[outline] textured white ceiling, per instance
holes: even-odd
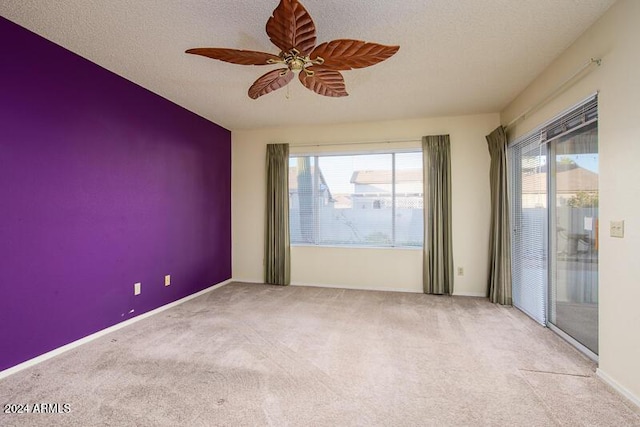
[[[372,67],[344,72],[349,97],[329,98],[313,94],[295,80],[287,87],[252,101],[246,91],[255,79],[276,66],[241,66],[183,53],[186,49],[196,47],[225,47],[279,53],[265,34],[265,24],[279,0],[1,0],[0,13],[5,17],[178,104],[231,130],[306,124],[317,124],[497,112],[505,106],[556,57],[607,10],[614,0],[405,0],[401,2],[386,0],[301,0],[315,21],[319,43],[339,38],[351,38],[400,46],[399,52],[388,60]]]

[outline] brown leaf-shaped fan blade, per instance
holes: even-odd
[[[272,43],[284,52],[288,52],[295,48],[304,56],[308,55],[314,48],[316,41],[316,32],[314,23],[311,17],[304,7],[296,0],[281,0],[266,24],[266,31]]]
[[[367,67],[378,63],[387,59],[393,55],[398,51],[399,46],[388,46],[356,40],[344,39],[340,39],[320,44],[314,49],[310,56],[313,61],[320,56],[324,60],[322,67],[335,70],[347,70]]]
[[[345,87],[344,77],[337,71],[314,67],[308,67],[307,69],[313,72],[313,75],[307,75],[303,70],[299,75],[299,79],[304,86],[320,95],[332,97],[339,97],[348,96]]]
[[[281,88],[288,84],[293,78],[294,73],[286,68],[274,70],[265,74],[256,80],[253,85],[249,89],[248,94],[250,98],[255,99],[261,96]]]
[[[210,58],[241,65],[266,65],[270,64],[269,60],[281,61],[280,57],[268,53],[253,51],[219,48],[194,48],[186,51],[186,53],[204,56]]]

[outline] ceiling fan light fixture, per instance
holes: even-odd
[[[293,49],[288,53],[281,53],[281,58],[282,56],[284,62],[292,72],[299,72],[307,66],[311,64],[311,62],[308,56],[301,56],[299,51]]]

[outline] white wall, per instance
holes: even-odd
[[[599,91],[600,208],[599,321],[599,373],[640,405],[640,164],[640,0],[621,0],[613,5],[611,9],[554,62],[521,94],[502,112],[501,121],[506,124],[528,107],[536,103],[543,95],[570,75],[591,57],[602,57],[602,65],[589,73],[551,102],[516,126],[511,136],[521,135],[596,91]],[[611,220],[625,220],[625,238],[610,238],[608,226]]]
[[[455,267],[464,267],[464,276],[455,276],[454,293],[460,295],[476,295],[485,296],[488,270],[488,243],[490,208],[489,175],[490,158],[484,137],[499,125],[499,114],[481,115],[350,124],[242,131],[232,131],[232,148],[233,278],[242,281],[263,282],[264,219],[265,205],[265,162],[266,144],[284,142],[295,144],[316,144],[407,139],[420,139],[422,135],[449,134],[451,139],[452,172],[453,238]],[[367,289],[396,290],[422,292],[422,251],[406,249],[358,249],[293,246],[292,251],[292,283]]]

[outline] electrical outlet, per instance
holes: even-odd
[[[141,293],[141,283],[139,282],[134,284],[134,295],[140,295]]]
[[[624,236],[624,221],[622,220],[620,221],[610,221],[610,236],[612,237],[623,238]]]
[[[171,276],[169,275],[165,275],[164,280],[164,285],[166,286],[170,286],[171,282]]]
[[[463,276],[464,274],[464,268],[462,267],[458,267],[457,270],[457,275],[459,276]]]

